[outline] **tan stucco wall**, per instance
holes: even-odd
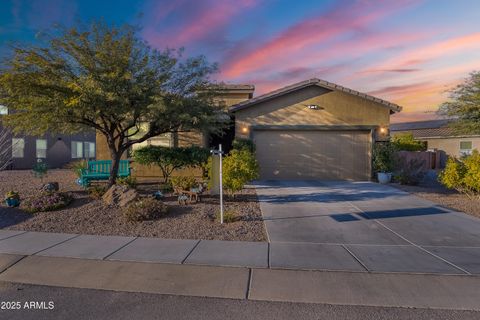
[[[311,86],[253,106],[236,112],[236,136],[241,137],[248,137],[250,133],[250,126],[255,125],[338,125],[345,126],[350,125],[389,126],[390,110],[381,104],[346,93],[338,91],[332,91],[315,86]],[[316,105],[320,106],[321,110],[313,110],[308,108],[307,105]],[[248,129],[245,133],[244,128]]]
[[[194,145],[203,146],[205,145],[205,140],[204,135],[200,132],[181,132],[177,133],[175,145],[181,147],[185,147]],[[136,163],[132,163],[132,175],[140,180],[146,180],[159,179],[162,175],[160,169],[155,166],[144,166]],[[250,94],[249,92],[236,92],[230,93],[226,91],[219,98],[220,103],[226,107],[228,107],[248,99]],[[97,132],[96,141],[97,145],[96,156],[97,160],[107,160],[111,159],[105,137]],[[175,171],[174,176],[192,175],[197,177],[201,177],[202,173],[201,169],[195,168],[189,168]],[[125,154],[122,158],[126,158]]]
[[[472,148],[480,151],[480,137],[466,137],[464,138],[446,138],[424,139],[419,139],[417,140],[427,141],[427,147],[430,149],[436,149],[441,150],[448,154],[452,156],[459,157],[460,155],[460,141],[472,141]]]

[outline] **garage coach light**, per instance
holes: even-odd
[[[241,131],[243,132],[241,133],[248,133],[248,128],[246,127],[242,127]]]

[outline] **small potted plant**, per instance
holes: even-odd
[[[20,204],[20,197],[18,192],[14,191],[9,191],[5,196],[5,202],[8,207],[18,207]]]
[[[374,145],[373,163],[374,169],[377,174],[377,178],[379,183],[383,184],[387,184],[391,181],[393,168],[394,164],[394,150],[392,145],[388,142],[379,142]]]

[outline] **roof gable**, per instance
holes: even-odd
[[[314,78],[309,80],[304,81],[287,86],[270,92],[234,105],[229,109],[232,113],[255,105],[262,102],[273,99],[304,88],[311,86],[317,86],[334,91],[340,91],[354,95],[364,99],[379,103],[391,110],[391,113],[400,112],[402,107],[393,103],[347,88],[321,79]]]

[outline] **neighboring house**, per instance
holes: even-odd
[[[250,85],[225,85],[219,102],[230,112],[232,119],[232,126],[223,137],[214,137],[196,132],[169,134],[151,140],[146,144],[179,145],[202,145],[206,147],[217,147],[220,142],[227,149],[234,137],[253,139],[257,146],[256,154],[260,167],[260,179],[317,179],[340,180],[369,180],[372,176],[372,148],[374,142],[388,139],[389,133],[390,115],[401,110],[400,106],[323,80],[311,79],[282,88],[260,96],[253,98],[254,87]],[[134,165],[134,174],[138,177],[157,177],[162,176],[157,168]],[[97,136],[98,158],[109,159],[108,150],[102,138]]]
[[[8,169],[30,169],[39,161],[46,163],[49,168],[60,168],[72,161],[83,159],[95,159],[96,146],[95,135],[95,131],[90,132],[70,135],[58,134],[49,134],[42,136],[15,135],[11,134],[9,138],[11,140],[12,156],[12,162]],[[0,106],[0,117],[8,113],[8,109],[4,106]]]
[[[425,141],[428,149],[444,151],[448,155],[458,157],[467,154],[471,154],[472,150],[475,149],[480,150],[480,135],[461,135],[455,134],[453,130],[449,127],[449,123],[454,120],[441,119],[443,120],[436,120],[412,122],[398,123],[391,125],[391,131],[392,135],[402,133],[411,133],[416,140]]]

